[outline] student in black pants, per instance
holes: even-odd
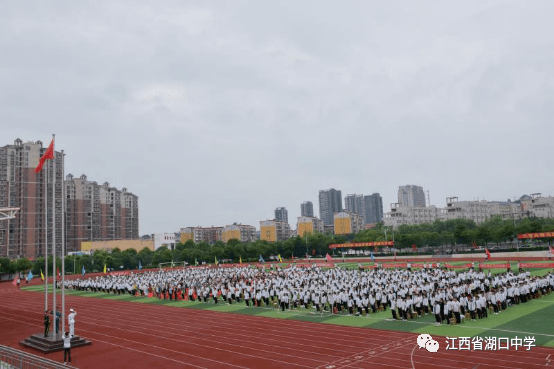
[[[65,332],[64,339],[63,338],[64,344],[64,365],[66,365],[68,360],[71,366],[71,338],[74,337],[70,335],[69,332]]]

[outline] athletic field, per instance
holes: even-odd
[[[190,367],[201,368],[229,367],[252,368],[277,368],[290,367],[323,368],[534,368],[554,366],[554,297],[553,293],[527,303],[510,307],[498,315],[489,314],[488,318],[458,325],[435,327],[432,315],[406,321],[392,321],[389,310],[362,317],[316,313],[314,309],[303,309],[282,312],[271,306],[247,308],[244,303],[230,305],[184,301],[171,301],[159,299],[77,291],[66,291],[66,308],[77,309],[76,333],[93,341],[91,346],[74,349],[75,365],[81,368],[146,368],[153,367],[176,368]],[[0,286],[0,343],[28,351],[17,343],[31,334],[42,331],[44,286],[39,284],[17,290],[13,285],[5,283]],[[472,337],[476,336],[508,339],[534,337],[536,347],[503,350],[463,351],[447,350],[446,337]],[[430,334],[441,346],[436,354],[417,347],[417,338],[420,333]],[[44,355],[52,360],[61,361],[63,353]],[[532,270],[538,274],[549,270]]]

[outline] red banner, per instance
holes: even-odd
[[[554,268],[554,263],[519,263],[520,268]]]
[[[406,268],[407,264],[408,263],[389,263],[387,264],[383,264],[382,267],[385,268]]]
[[[394,246],[394,242],[392,241],[381,241],[379,242],[371,242],[353,243],[337,244],[333,244],[329,245],[329,248],[333,249],[338,248],[351,248],[362,247],[383,246]]]
[[[479,267],[483,269],[496,269],[509,268],[511,267],[510,263],[506,263],[508,264],[479,264]]]
[[[524,239],[543,238],[554,238],[554,232],[539,232],[537,233],[532,233],[518,234],[517,238],[520,239]]]

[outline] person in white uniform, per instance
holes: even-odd
[[[75,310],[74,309],[70,309],[70,313],[71,312],[68,316],[68,321],[70,328],[70,333],[69,331],[70,336],[74,336],[74,329],[75,321],[75,317],[77,314]]]

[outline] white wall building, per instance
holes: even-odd
[[[391,206],[391,211],[384,216],[384,224],[387,226],[392,226],[395,228],[401,225],[407,225],[431,223],[438,219],[443,221],[446,217],[445,210],[434,206],[422,207],[411,207],[403,206],[399,203],[393,203]]]
[[[174,233],[163,233],[159,234],[152,234],[152,239],[154,242],[154,249],[156,250],[161,247],[164,246],[169,247],[167,248],[171,250],[175,249],[176,244],[179,242],[179,237]]]

